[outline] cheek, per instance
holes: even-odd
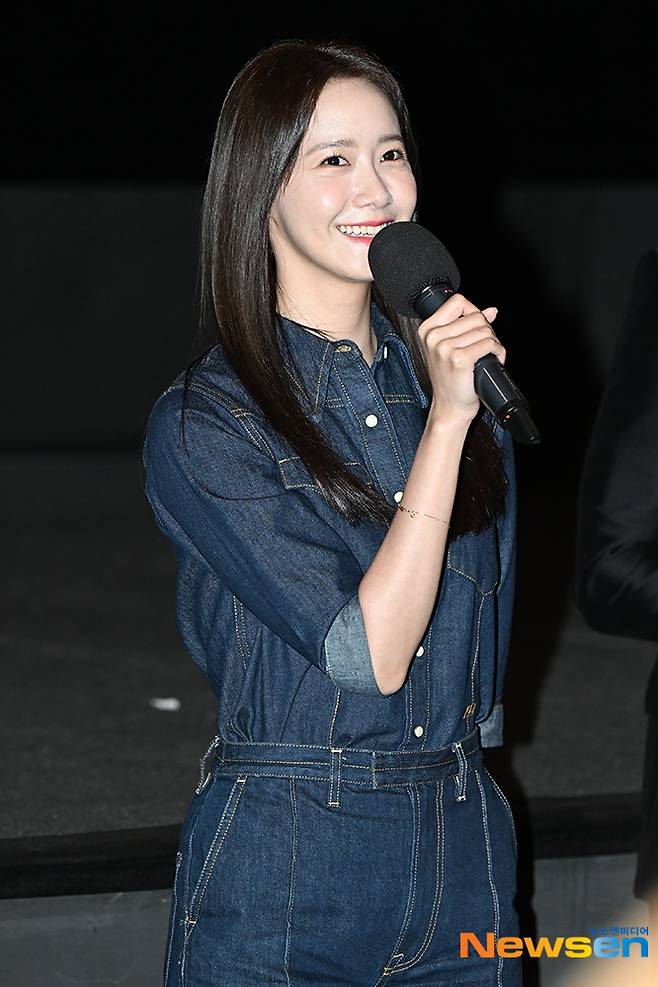
[[[319,183],[314,190],[314,203],[315,209],[325,217],[332,218],[344,210],[344,206],[346,195],[346,191],[342,183],[333,178]]]
[[[415,205],[417,194],[417,186],[412,172],[406,172],[397,176],[395,186],[392,190],[395,197],[398,203],[404,203],[408,205]]]

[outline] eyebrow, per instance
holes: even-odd
[[[318,150],[334,147],[341,146],[351,147],[355,145],[355,140],[343,138],[328,142],[321,142],[313,146],[305,153],[305,157]],[[379,144],[393,140],[397,140],[403,143],[403,137],[398,133],[390,133],[380,137],[377,143]]]

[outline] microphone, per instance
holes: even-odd
[[[412,318],[419,317],[423,321],[433,314],[446,300],[458,290],[461,280],[458,268],[446,247],[429,230],[415,222],[395,222],[384,227],[375,234],[368,249],[368,261],[377,287],[387,302],[400,314]],[[530,445],[541,442],[541,437],[530,413],[528,402],[511,379],[503,365],[493,353],[480,357],[474,364],[474,388],[479,398],[504,428],[508,429],[517,441]]]

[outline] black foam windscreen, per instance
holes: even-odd
[[[461,280],[458,268],[448,250],[433,233],[418,223],[403,221],[392,223],[382,228],[374,237],[368,249],[368,261],[375,283],[388,303],[399,313],[416,319],[417,315],[413,307],[413,301],[422,289],[433,283],[447,282],[454,292],[458,290]]]

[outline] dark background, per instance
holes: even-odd
[[[565,266],[558,279],[582,287],[584,256],[572,249],[588,213],[584,204],[601,186],[655,183],[658,170],[656,135],[658,40],[648,24],[648,5],[560,4],[436,4],[424,11],[390,8],[291,15],[211,12],[200,6],[120,15],[111,7],[14,12],[2,40],[2,61],[6,77],[1,171],[9,320],[4,333],[11,361],[44,378],[26,406],[22,399],[23,375],[10,375],[8,397],[20,413],[2,430],[4,447],[133,446],[139,441],[144,414],[166,378],[187,362],[195,328],[196,223],[217,115],[228,86],[245,61],[266,44],[283,37],[341,37],[371,48],[399,76],[409,105],[421,152],[420,219],[448,245],[462,272],[462,291],[479,304],[499,306],[497,331],[508,347],[508,368],[531,403],[546,445],[524,456],[526,480],[543,488],[559,462],[559,487],[573,489],[630,274],[631,256],[654,243],[629,243],[626,229],[618,229],[619,253],[607,257],[606,279],[616,278],[615,312],[588,341],[581,314],[553,293],[546,274],[549,249]],[[531,244],[512,227],[505,190],[532,187],[537,212]],[[172,243],[167,276],[159,269],[164,239]],[[547,205],[546,188],[557,197],[564,185],[563,211]],[[113,390],[122,374],[125,404],[115,409]],[[87,409],[82,421],[71,395],[76,388]],[[569,194],[581,189],[570,209]]]

